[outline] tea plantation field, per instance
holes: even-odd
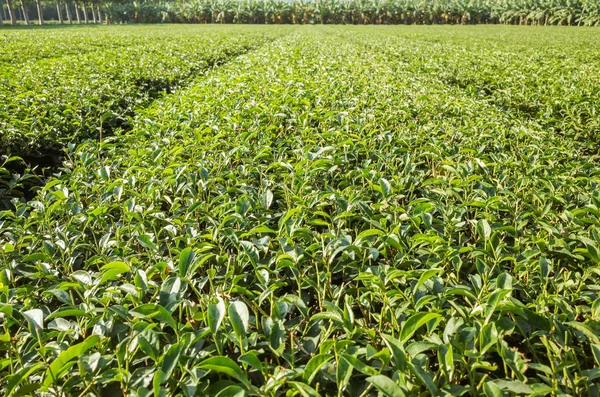
[[[600,31],[590,28],[489,26],[288,26],[184,26],[179,25],[0,30],[0,358],[0,394],[8,396],[437,396],[599,396],[600,372]]]

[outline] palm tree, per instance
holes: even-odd
[[[36,5],[38,17],[39,24],[42,25],[44,24],[43,13],[43,8],[41,2],[41,0],[36,0]]]
[[[17,20],[15,11],[14,6],[12,2],[12,0],[6,0],[10,19],[11,23],[11,25],[15,25],[17,24]]]
[[[72,24],[71,12],[70,11],[69,0],[66,0],[64,6],[66,12],[67,20],[69,24]]]
[[[102,24],[103,22],[103,16],[101,11],[100,4],[98,3],[96,3],[96,9],[98,21],[99,24]]]
[[[77,24],[81,24],[80,6],[79,1],[80,0],[75,0],[74,2],[76,17]]]
[[[29,25],[30,22],[26,4],[25,5],[25,0],[20,0],[20,4],[23,17],[23,19],[26,25]]]
[[[62,24],[64,23],[62,13],[62,9],[60,0],[56,0],[57,15],[59,20],[59,23]]]
[[[290,23],[294,24],[321,23],[386,24],[448,24],[499,23],[528,25],[571,24],[591,26],[600,24],[600,2],[596,0],[147,0],[141,3],[136,0],[112,0],[103,6],[111,21],[136,22],[144,21],[151,22],[159,21],[209,23]],[[92,19],[98,22],[102,20],[98,0],[84,0],[92,3]],[[87,15],[87,6],[79,7],[81,0],[77,0],[76,11],[83,10]]]
[[[89,21],[87,9],[87,5],[84,0],[84,2],[82,4],[82,8],[84,19],[84,23],[87,24],[89,23]]]

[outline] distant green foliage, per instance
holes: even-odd
[[[145,23],[168,22],[203,23],[316,24],[461,24],[502,23],[525,25],[575,25],[596,26],[600,24],[600,2],[593,0],[360,0],[222,0],[189,0],[181,2],[159,0],[142,2],[107,2],[104,9],[109,22],[140,22]]]
[[[422,396],[599,395],[600,366],[600,171],[598,102],[600,97],[600,38],[591,31],[558,28],[474,27],[300,27],[292,29],[270,28],[264,32],[275,39],[195,77],[186,88],[160,98],[132,116],[131,130],[69,147],[63,168],[29,202],[13,200],[11,209],[0,212],[0,391],[3,395],[166,396]]]

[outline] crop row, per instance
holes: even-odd
[[[600,208],[598,152],[589,142],[598,123],[585,114],[598,103],[587,96],[597,89],[599,43],[586,35],[552,30],[543,38],[524,30],[377,29],[306,27],[278,39],[196,79],[190,87],[156,101],[132,121],[132,130],[70,148],[63,169],[28,203],[13,201],[14,209],[0,213],[0,313],[4,314],[0,376],[5,393],[34,390],[38,393],[156,395],[376,395],[410,395],[597,394],[600,375]],[[571,55],[565,42],[589,42],[586,49]]]
[[[119,127],[126,128],[135,110],[161,95],[173,91],[191,77],[197,75],[211,66],[255,47],[274,37],[274,32],[230,27],[211,29],[201,28],[176,30],[146,29],[126,36],[128,29],[107,30],[97,36],[87,33],[70,36],[65,32],[48,35],[34,34],[19,36],[15,33],[2,36],[7,50],[3,55],[0,71],[0,100],[3,104],[0,115],[0,151],[11,155],[39,155],[54,151],[83,138],[96,138]],[[31,58],[29,50],[37,55]],[[48,41],[53,41],[55,45],[47,45]]]
[[[20,65],[33,62],[39,59],[60,57],[68,55],[77,55],[95,51],[102,51],[114,49],[139,46],[148,43],[150,39],[157,39],[161,40],[172,39],[174,34],[181,34],[188,37],[190,33],[189,27],[173,27],[167,28],[159,26],[149,27],[138,27],[134,28],[124,27],[107,28],[98,26],[91,29],[78,28],[65,30],[61,29],[49,29],[42,32],[35,30],[19,29],[2,31],[0,35],[0,44],[3,50],[0,54],[0,63],[1,67]]]
[[[600,93],[600,65],[595,59],[598,53],[596,36],[586,34],[578,35],[569,33],[566,29],[545,37],[523,35],[527,31],[516,29],[507,31],[499,27],[472,28],[472,33],[483,35],[482,39],[457,43],[464,33],[454,35],[436,26],[424,31],[399,34],[393,29],[378,28],[379,32],[392,36],[391,40],[378,40],[378,49],[387,53],[394,60],[407,63],[413,73],[424,74],[442,84],[490,104],[494,109],[505,113],[514,122],[563,138],[568,138],[571,144],[584,145],[588,154],[597,154],[599,123],[597,116]],[[411,62],[405,51],[393,43],[406,38],[426,42],[419,50],[417,62]],[[447,41],[430,39],[443,32],[456,41],[450,52],[446,47]],[[566,40],[576,49],[567,55],[559,45]],[[498,36],[512,43],[510,49],[498,40]]]

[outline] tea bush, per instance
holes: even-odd
[[[301,27],[278,32],[278,37],[194,78],[190,85],[137,111],[128,131],[115,130],[114,136],[68,146],[64,164],[29,203],[15,198],[0,216],[0,350],[0,386],[5,394],[170,396],[317,395],[363,396],[448,395],[597,395],[600,376],[600,210],[597,106],[600,70],[600,38],[587,31],[504,27],[432,28]]]

